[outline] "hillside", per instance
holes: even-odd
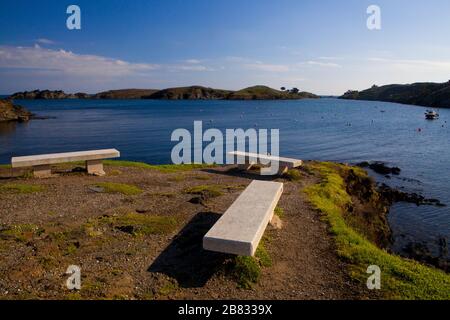
[[[161,90],[151,89],[130,89],[110,90],[91,95],[84,93],[78,93],[72,94],[59,90],[55,91],[45,90],[39,90],[19,92],[15,93],[10,96],[11,99],[27,99],[31,100],[40,99],[144,99],[167,100],[267,100],[320,98],[312,93],[304,92],[294,93],[290,91],[279,91],[266,86],[255,86],[236,91],[217,89],[199,86],[190,86],[184,87],[169,88]]]
[[[266,86],[255,86],[247,88],[234,92],[227,97],[227,99],[232,100],[280,100],[312,98],[319,98],[316,95],[306,92],[293,93],[276,90]]]
[[[445,83],[418,83],[403,85],[393,84],[395,85],[375,86],[371,88],[363,91],[349,91],[339,98],[341,99],[358,100],[381,101],[398,103],[430,107],[435,108],[450,108],[450,81]]]
[[[93,94],[93,98],[98,99],[140,99],[144,97],[149,96],[158,91],[157,89],[122,89],[118,90],[111,90],[98,93],[94,95]]]
[[[198,86],[189,86],[191,87],[186,87],[170,88],[158,91],[144,98],[149,99],[175,100],[212,100],[225,99],[228,94],[229,96],[230,91],[218,89],[209,88]]]

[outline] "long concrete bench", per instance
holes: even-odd
[[[107,159],[120,157],[120,152],[115,149],[104,149],[102,150],[81,151],[77,152],[61,153],[38,155],[18,157],[13,157],[11,160],[12,168],[33,167],[34,176],[40,178],[51,177],[51,165],[61,163],[80,161],[86,161],[86,169],[89,174],[98,175],[105,175],[102,160]]]
[[[229,208],[203,238],[203,248],[206,250],[224,253],[247,256],[253,256],[268,224],[273,217],[275,208],[280,198],[283,191],[283,184],[277,182],[253,181]]]
[[[243,170],[249,170],[255,165],[261,163],[261,160],[269,161],[273,163],[278,161],[279,167],[278,172],[281,174],[286,172],[287,170],[298,167],[303,165],[303,161],[298,159],[297,159],[268,155],[251,153],[239,151],[232,151],[227,154],[243,159],[242,163],[238,163],[239,168]]]

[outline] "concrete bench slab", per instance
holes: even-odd
[[[253,181],[229,208],[203,238],[203,248],[206,250],[245,256],[253,256],[268,224],[274,214],[274,210],[283,192],[283,184],[277,182]]]
[[[46,177],[51,176],[51,165],[61,163],[81,161],[86,161],[87,170],[89,174],[100,175],[104,175],[102,160],[107,159],[120,157],[120,152],[115,149],[104,149],[100,150],[80,151],[75,152],[61,153],[36,155],[19,157],[13,157],[11,160],[12,168],[29,167],[33,167],[33,170],[35,177]]]
[[[288,158],[269,155],[250,153],[241,151],[233,151],[228,153],[228,154],[244,160],[238,161],[239,168],[246,170],[250,170],[252,166],[256,164],[260,164],[262,160],[273,162],[279,162],[279,173],[283,173],[290,169],[298,167],[303,165],[303,161],[298,159]]]

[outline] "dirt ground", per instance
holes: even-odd
[[[169,173],[142,168],[105,166],[106,177],[89,176],[83,173],[64,173],[67,168],[51,179],[11,178],[11,169],[0,169],[0,299],[247,299],[370,299],[370,293],[360,284],[352,282],[346,272],[346,267],[336,256],[333,240],[327,231],[327,226],[320,218],[320,214],[311,208],[301,189],[317,181],[315,176],[301,171],[301,180],[294,182],[282,177],[273,179],[284,183],[284,192],[278,205],[283,211],[283,229],[268,227],[266,231],[266,246],[273,264],[263,268],[259,281],[250,289],[242,289],[227,269],[233,256],[204,251],[202,247],[202,238],[205,234],[253,179],[263,179],[260,175],[240,172],[230,166]],[[133,223],[127,225],[126,217],[141,217],[158,217],[160,224],[158,228],[139,233]],[[68,277],[65,273],[70,264],[81,267],[82,287],[80,291],[69,291],[65,284]],[[107,191],[94,185],[105,182],[120,183],[138,187],[142,192],[136,194]],[[199,199],[196,195],[186,191],[189,187],[211,185],[220,190],[220,195]],[[18,184],[32,185],[38,187],[29,191],[1,188]]]

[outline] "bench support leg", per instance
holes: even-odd
[[[86,161],[86,167],[88,174],[90,174],[98,176],[104,176],[105,174],[104,170],[103,169],[103,165],[102,160],[88,160],[90,161]]]
[[[290,168],[287,166],[280,166],[279,169],[278,173],[279,175],[283,175],[283,174],[287,173]]]
[[[247,171],[251,169],[253,167],[254,163],[249,163],[245,164],[238,164],[238,169],[242,171]]]
[[[33,169],[33,173],[34,177],[39,178],[47,178],[51,177],[51,166],[49,165],[41,165],[37,166],[34,166]]]

